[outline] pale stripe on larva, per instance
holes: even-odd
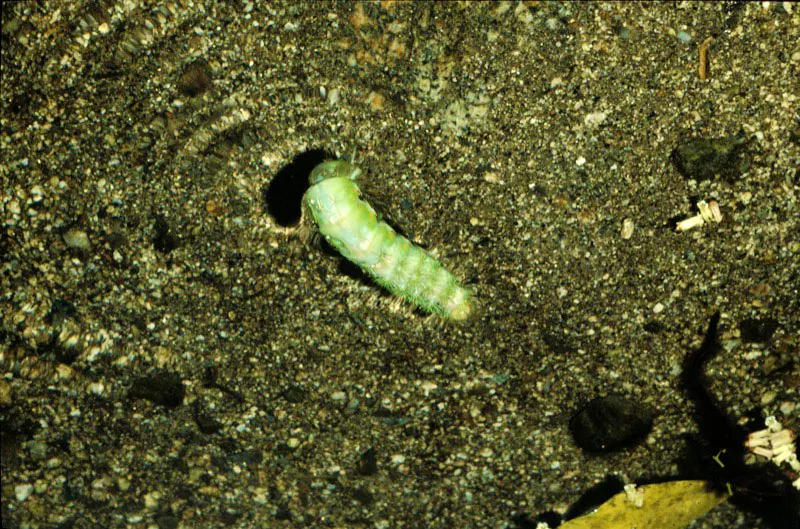
[[[361,173],[360,169],[342,159],[324,162],[315,167],[308,178],[310,186],[304,197],[304,201],[324,238],[346,258],[359,266],[379,284],[394,294],[406,299],[425,310],[456,321],[466,320],[472,312],[470,291],[460,285],[457,279],[437,260],[396,232],[387,224],[379,220],[373,208],[365,201],[360,199],[360,191],[355,181]]]

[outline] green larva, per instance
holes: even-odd
[[[455,321],[467,320],[472,311],[470,291],[460,285],[457,279],[443,267],[441,263],[392,229],[388,224],[379,220],[373,208],[365,201],[360,199],[360,190],[355,181],[362,171],[352,164],[342,160],[334,160],[321,163],[312,170],[309,179],[310,186],[304,196],[304,202],[325,239],[346,258],[356,264],[373,278],[381,286],[427,311]]]

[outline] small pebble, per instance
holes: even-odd
[[[13,400],[13,394],[11,385],[4,379],[0,379],[0,406],[10,406]]]
[[[796,408],[796,404],[791,401],[783,401],[780,406],[780,412],[785,416],[790,416]]]
[[[24,502],[30,495],[33,491],[33,485],[27,484],[19,485],[14,487],[15,496],[18,502]]]
[[[68,230],[63,236],[64,241],[69,247],[86,251],[90,250],[91,246],[88,236],[85,231],[77,230]]]
[[[621,232],[622,238],[626,240],[631,238],[635,227],[634,220],[627,218],[623,220]]]
[[[760,402],[762,406],[765,406],[771,404],[775,399],[777,395],[775,391],[774,391],[769,390],[762,394]]]

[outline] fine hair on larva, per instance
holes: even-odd
[[[328,160],[316,166],[310,173],[308,189],[303,198],[304,205],[310,213],[324,239],[347,259],[357,265],[380,285],[392,293],[427,311],[455,321],[465,321],[473,312],[471,293],[438,260],[397,232],[379,218],[372,206],[362,199],[356,182],[362,170],[345,160]]]

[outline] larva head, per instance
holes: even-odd
[[[317,165],[310,174],[309,179],[309,184],[313,186],[327,179],[336,178],[346,178],[352,180],[356,180],[361,173],[361,170],[352,164],[343,160],[329,160]]]

